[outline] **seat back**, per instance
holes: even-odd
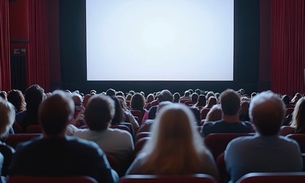
[[[45,176],[27,176],[19,175],[17,176],[13,176],[8,178],[6,183],[98,183],[94,178],[86,176],[71,176],[63,177]]]
[[[283,172],[269,173],[263,172],[265,173],[249,173],[240,178],[236,183],[304,183],[305,181],[305,172]]]
[[[28,133],[42,133],[42,129],[41,125],[30,125],[26,127],[25,132]]]
[[[18,143],[27,141],[40,136],[43,134],[40,133],[21,133],[17,134],[11,134],[6,137],[3,141],[10,146],[14,148],[15,148]]]
[[[300,149],[302,153],[305,153],[305,134],[290,134],[285,137],[287,137],[296,141],[299,145]]]
[[[235,138],[243,136],[250,136],[255,134],[253,133],[212,133],[205,137],[204,140],[205,145],[206,145],[213,155],[215,160],[216,160],[218,156],[222,153],[223,153],[226,148],[228,143]]]
[[[216,181],[212,176],[205,174],[196,174],[192,175],[167,176],[147,175],[129,175],[125,176],[120,179],[119,183],[216,183]]]
[[[143,148],[146,142],[150,139],[152,138],[150,137],[144,137],[140,139],[135,143],[134,156],[136,157],[138,154]]]
[[[283,126],[280,128],[279,135],[283,136],[287,136],[286,135],[294,133],[295,130],[296,129],[290,126]]]
[[[137,134],[136,137],[135,142],[136,142],[140,139],[144,137],[149,137],[151,134],[151,132],[141,132]]]
[[[217,168],[219,173],[220,181],[218,182],[222,183],[226,183],[230,180],[230,176],[226,169],[226,164],[224,158],[224,153],[221,153],[218,157],[216,161]]]
[[[138,118],[138,121],[141,125],[142,121],[142,117],[143,119],[144,111],[143,113],[139,110],[132,110],[130,111],[132,115]]]
[[[13,127],[15,133],[24,133],[24,131],[20,125],[18,123],[14,122],[12,127]]]

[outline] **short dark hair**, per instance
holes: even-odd
[[[227,115],[232,116],[238,114],[238,112],[240,108],[240,98],[239,94],[235,91],[231,89],[227,89],[221,93],[219,97],[222,110],[224,115]]]
[[[29,110],[33,111],[37,111],[38,108],[40,104],[43,99],[44,95],[44,89],[39,86],[40,85],[35,84],[33,85],[30,86],[30,87],[26,89],[25,94],[26,109]]]
[[[73,102],[71,94],[67,93],[63,92],[65,91],[55,90],[52,95],[44,100],[42,102],[39,108],[39,121],[45,134],[50,135],[56,135],[60,134],[64,129],[65,131],[66,126],[71,119],[72,119],[74,111],[74,102]]]
[[[95,131],[100,131],[104,130],[108,128],[109,124],[114,116],[114,101],[108,96],[104,96],[106,95],[98,94],[100,95],[95,95],[93,96],[89,99],[87,107],[84,114],[85,118],[85,120],[90,130]]]

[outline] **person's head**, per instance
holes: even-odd
[[[27,111],[31,111],[35,112],[37,111],[40,104],[43,99],[44,95],[44,89],[39,86],[40,85],[35,84],[26,89],[25,94],[26,109]]]
[[[206,99],[205,95],[199,95],[196,105],[197,106],[202,106],[202,107],[206,105]]]
[[[110,88],[106,91],[106,95],[111,96],[115,96],[116,95],[116,91],[114,89]]]
[[[116,94],[116,96],[120,96],[125,97],[125,95],[123,91],[117,91]]]
[[[111,122],[112,125],[115,125],[119,124],[119,123],[124,121],[125,115],[124,117],[124,112],[117,97],[116,96],[112,96],[111,98],[114,102],[115,111],[114,116]]]
[[[250,120],[249,115],[249,109],[250,101],[248,100],[245,100],[241,101],[241,103],[239,113],[239,120],[242,121],[248,121]]]
[[[183,104],[173,103],[165,106],[161,109],[152,126],[151,133],[152,131],[151,139],[147,142],[142,151],[148,154],[146,160],[145,164],[142,171],[157,174],[163,174],[172,175],[170,174],[192,173],[200,167],[200,156],[199,154],[205,151],[205,147],[203,145],[202,140],[194,122],[195,120],[194,116],[189,108]],[[166,163],[172,166],[170,166],[161,168],[159,163]],[[187,165],[185,165],[184,161],[188,161]]]
[[[208,91],[206,94],[206,98],[207,100],[211,97],[215,97],[215,95],[213,91]]]
[[[78,93],[73,92],[72,94],[71,92],[73,103],[74,101],[75,108],[75,112],[80,111],[82,111],[84,109],[83,104],[83,100],[82,96]]]
[[[300,93],[296,93],[292,99],[291,98],[291,103],[296,104],[301,97],[302,99],[302,95]]]
[[[220,105],[218,104],[215,105],[211,108],[207,114],[206,118],[205,119],[206,122],[210,121],[214,121],[221,120],[222,118],[222,110]]]
[[[180,97],[181,97],[179,93],[177,92],[176,91],[173,95],[173,102],[175,103],[179,103],[180,101]]]
[[[168,101],[172,102],[173,101],[173,97],[171,92],[170,91],[165,89],[166,90],[162,90],[158,96],[158,101],[160,102],[164,101]]]
[[[0,97],[5,100],[7,100],[7,92],[5,91],[0,91]]]
[[[270,91],[266,91],[257,95],[251,100],[249,110],[249,116],[251,121],[254,125],[258,133],[265,136],[277,135],[283,122],[285,115],[285,106],[283,102],[277,95]]]
[[[217,101],[216,97],[212,96],[208,98],[206,105],[207,108],[211,108],[219,102]]]
[[[186,90],[184,93],[185,98],[186,97],[189,97],[191,94],[189,90]]]
[[[101,131],[107,129],[110,124],[112,119],[113,119],[115,111],[114,102],[109,96],[107,96],[99,94],[99,95],[92,96],[88,102],[88,104],[84,114],[86,123],[91,131]]]
[[[292,122],[291,126],[295,127],[296,129],[296,133],[305,132],[305,98],[303,97],[301,98],[300,98],[296,104],[296,105],[292,114]]]
[[[17,113],[21,111],[23,111],[27,108],[26,107],[25,99],[21,91],[16,89],[14,89],[10,91],[9,92],[7,97],[9,102],[10,102],[14,105],[16,112]]]
[[[139,93],[136,93],[132,96],[131,101],[131,109],[136,110],[141,110],[141,112],[144,108],[145,104],[145,99],[143,95]]]
[[[227,89],[221,93],[219,97],[221,106],[223,113],[223,115],[232,116],[237,115],[240,108],[240,95],[235,91],[231,89]]]
[[[194,103],[197,102],[198,98],[199,97],[197,93],[193,93],[191,96],[192,103],[193,101]]]
[[[1,120],[0,127],[0,137],[2,138],[6,136],[8,134],[9,130],[13,124],[15,119],[15,110],[13,105],[9,102],[0,97],[0,116]]]
[[[53,94],[44,100],[42,102],[39,108],[39,111],[38,116],[39,122],[42,127],[44,135],[47,136],[55,136],[55,137],[63,135],[65,132],[66,127],[73,117],[74,111],[74,102],[73,102],[71,94],[65,92],[63,91],[57,90],[53,92]]]
[[[146,103],[149,103],[153,101],[154,99],[154,95],[151,93],[147,95],[146,99]]]
[[[287,105],[290,104],[290,97],[287,95],[283,95],[282,98],[283,102]]]

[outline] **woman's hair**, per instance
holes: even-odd
[[[208,121],[214,121],[221,120],[222,118],[222,110],[220,104],[217,104],[215,105],[211,108],[207,114],[206,118],[205,119],[206,123]]]
[[[146,103],[150,103],[151,102],[155,99],[153,94],[151,93],[147,95],[146,99]]]
[[[136,93],[132,96],[131,101],[131,109],[136,110],[144,111],[142,110],[144,110],[145,102],[145,98],[142,94],[138,93]]]
[[[300,93],[296,93],[292,99],[291,98],[291,103],[295,104],[296,106],[296,104],[301,97],[302,99],[302,95]]]
[[[7,135],[9,131],[9,130],[14,122],[15,118],[15,110],[13,105],[9,102],[8,102],[4,99],[0,97],[0,115],[1,119],[0,128],[0,136],[1,138]]]
[[[152,126],[152,132],[151,139],[147,142],[142,151],[148,155],[144,158],[143,171],[145,173],[160,175],[189,174],[199,172],[202,165],[202,157],[206,150],[201,137],[196,128],[194,116],[189,108],[182,104],[172,103],[174,104],[169,104],[162,108],[158,114],[156,119]]]
[[[177,92],[176,91],[173,95],[173,102],[175,103],[179,103],[180,101],[180,99],[181,95]]]
[[[212,106],[217,104],[218,103],[216,97],[212,96],[210,97],[209,97],[207,101],[206,108],[212,108]]]
[[[111,98],[114,102],[115,111],[114,116],[112,120],[111,125],[115,125],[119,124],[119,123],[124,121],[124,113],[119,101],[117,97],[115,96],[111,96]]]
[[[300,98],[296,104],[296,105],[292,114],[292,119],[291,126],[295,127],[296,128],[295,132],[298,133],[305,133],[305,98],[303,97],[301,98]]]
[[[195,106],[200,107],[200,106],[204,107],[206,104],[206,96],[204,95],[199,95],[197,102],[195,105]]]
[[[26,107],[25,99],[21,91],[19,90],[14,89],[10,91],[9,92],[7,97],[9,102],[10,102],[14,105],[16,113],[21,112],[19,111],[23,111],[27,108]]]

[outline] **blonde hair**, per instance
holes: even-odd
[[[292,119],[291,126],[295,128],[296,133],[305,132],[305,98],[303,97],[301,98],[300,98],[296,104],[296,105],[292,114]]]
[[[207,114],[206,118],[205,119],[206,123],[208,121],[214,121],[221,120],[222,118],[222,110],[220,104],[217,104],[213,106],[212,107]]]
[[[7,135],[11,126],[13,125],[15,118],[15,109],[13,105],[9,102],[0,97],[0,116],[1,120],[0,131],[0,136],[1,138]]]
[[[195,119],[190,109],[186,105],[174,103],[176,104],[169,104],[162,108],[158,114],[156,120],[152,126],[152,135],[150,140],[146,144],[142,152],[147,154],[146,158],[144,159],[143,172],[149,174],[163,175],[186,174],[190,174],[199,172],[203,168],[202,157],[206,152],[206,149],[203,143],[203,141],[194,124]]]

